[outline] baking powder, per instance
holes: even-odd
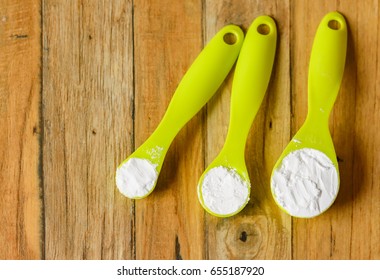
[[[308,148],[304,148],[295,151],[289,154],[283,159],[280,167],[274,171],[271,182],[272,190],[277,202],[291,215],[297,217],[313,217],[318,215],[331,206],[335,199],[338,191],[338,176],[337,171],[331,160],[323,153],[317,150]]]
[[[204,203],[205,206],[213,212],[217,214],[224,215],[232,214],[237,211],[247,203],[249,199],[249,183],[242,179],[238,173],[234,170],[220,166],[210,169],[204,177],[201,190]]]
[[[156,170],[156,166],[149,161],[145,159],[135,158],[131,158],[117,169],[116,176],[116,183],[119,190],[123,195],[132,198],[139,198],[144,196],[148,194],[152,189],[155,185],[158,175]]]

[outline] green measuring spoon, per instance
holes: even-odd
[[[344,18],[339,12],[333,12],[326,15],[322,20],[316,33],[310,58],[308,84],[308,114],[305,122],[284,150],[274,167],[271,179],[271,188],[273,197],[282,210],[295,217],[314,217],[326,211],[333,204],[339,189],[339,173],[338,164],[328,124],[328,119],[339,90],[344,70],[347,40],[347,26]]]
[[[231,69],[237,58],[241,48],[245,36],[239,26],[229,25],[221,29],[206,46],[198,56],[182,79],[175,92],[164,116],[157,128],[147,140],[131,155],[121,163],[116,172],[116,183],[119,190],[122,194],[130,198],[137,199],[148,196],[154,189],[166,154],[172,141],[180,130],[205,104],[217,90]]]
[[[248,134],[254,118],[259,108],[265,94],[270,78],[275,54],[276,46],[277,32],[275,23],[273,19],[267,16],[261,16],[256,18],[249,28],[242,48],[237,63],[232,87],[230,117],[230,122],[226,140],[221,152],[207,168],[202,175],[199,181],[198,188],[198,197],[201,204],[206,211],[213,215],[220,217],[226,217],[231,216],[241,211],[248,202],[250,191],[250,182],[245,162],[245,147]],[[214,185],[212,190],[208,189],[206,181]],[[234,184],[240,184],[241,189],[235,189]]]

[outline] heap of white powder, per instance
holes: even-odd
[[[156,166],[149,161],[145,159],[135,158],[131,158],[117,169],[116,176],[116,183],[119,190],[124,196],[131,198],[138,198],[143,197],[149,193],[155,185],[158,175],[156,170]]]
[[[314,217],[325,211],[334,201],[338,191],[338,176],[337,171],[331,160],[323,153],[317,150],[308,148],[304,148],[295,151],[287,155],[283,160],[280,167],[274,171],[272,178],[272,191],[275,196],[277,202],[291,215],[297,217]]]
[[[214,213],[221,215],[227,215],[232,214],[242,208],[249,200],[249,183],[242,179],[236,171],[220,166],[208,171],[203,180],[201,189],[204,205]]]

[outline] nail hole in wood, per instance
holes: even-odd
[[[248,236],[246,232],[244,231],[242,232],[241,233],[239,238],[242,242],[246,242],[247,240],[247,236]]]

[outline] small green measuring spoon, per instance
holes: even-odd
[[[123,195],[133,199],[139,199],[148,196],[154,189],[166,154],[174,138],[180,130],[205,104],[217,90],[230,71],[236,60],[240,51],[244,38],[244,34],[238,26],[232,25],[227,25],[218,32],[206,46],[198,56],[182,79],[175,92],[164,116],[162,120],[156,129],[152,134],[137,150],[121,163],[116,172],[116,183],[119,190]]]
[[[273,19],[268,16],[260,16],[253,21],[246,35],[237,63],[232,87],[230,117],[230,123],[225,143],[220,153],[207,168],[202,175],[199,181],[198,188],[198,197],[201,204],[206,211],[215,216],[222,217],[226,217],[234,215],[243,209],[248,202],[250,191],[250,182],[245,162],[245,149],[247,137],[254,118],[260,106],[266,91],[270,78],[275,54],[277,34],[276,25]],[[215,205],[208,205],[208,198],[204,196],[208,190],[204,186],[205,180],[214,170],[227,171],[229,175],[222,178],[216,179],[219,183],[218,190],[219,194],[211,193],[211,196],[219,206]],[[240,194],[234,193],[233,186],[234,181],[242,184],[243,188]],[[233,206],[236,196],[243,196],[243,203]],[[225,206],[229,209],[217,209],[221,205]]]
[[[326,15],[322,20],[316,33],[310,58],[308,84],[308,114],[305,122],[284,150],[274,167],[271,179],[271,188],[274,199],[281,209],[292,216],[308,218],[316,216],[324,212],[333,204],[339,189],[339,168],[328,124],[329,116],[338,93],[344,70],[346,54],[347,36],[347,26],[344,18],[339,12],[333,12]],[[316,158],[315,163],[320,165],[322,160],[330,163],[322,165],[320,170],[305,170],[309,167],[301,156],[298,167],[293,166],[293,171],[286,170],[282,174],[289,180],[294,180],[288,185],[292,187],[285,190],[282,185],[275,182],[274,177],[284,165],[283,160],[289,156],[296,159],[296,153],[302,150]],[[334,177],[331,180],[332,184],[336,183],[336,187],[330,186],[323,187],[321,182],[313,179],[308,179],[307,174],[314,172],[320,172],[324,170],[331,172],[331,168],[335,168],[336,172],[329,174]],[[327,187],[332,187],[332,191],[327,191]],[[304,171],[294,171],[297,168]]]

